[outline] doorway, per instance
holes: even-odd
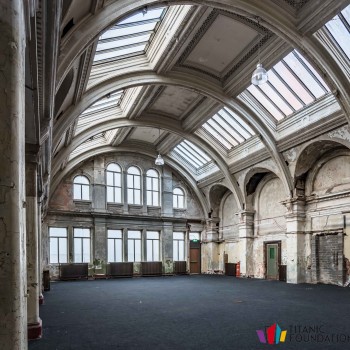
[[[199,241],[192,241],[191,239],[190,244],[190,273],[193,274],[200,274],[201,272],[201,245]]]
[[[263,245],[265,245],[265,263],[266,279],[277,280],[279,279],[279,268],[281,261],[281,244],[280,240],[275,242],[267,242]]]

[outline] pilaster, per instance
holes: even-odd
[[[239,229],[240,247],[240,268],[241,276],[249,277],[254,275],[253,264],[253,250],[254,228],[254,219],[255,211],[242,211],[239,213],[240,217]]]

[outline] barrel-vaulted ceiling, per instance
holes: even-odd
[[[242,198],[229,168],[246,158],[246,153],[264,152],[273,160],[281,174],[288,195],[293,183],[279,147],[279,141],[288,138],[288,126],[293,123],[293,134],[298,133],[304,124],[295,122],[328,103],[343,112],[345,120],[350,121],[350,50],[350,1],[277,0],[215,1],[162,1],[63,0],[60,26],[60,49],[57,55],[57,81],[54,125],[53,130],[53,189],[72,168],[93,155],[106,151],[139,152],[155,156],[160,152],[164,159],[196,181],[200,181],[213,174],[221,174],[241,204]],[[268,71],[269,82],[258,86],[250,84],[251,74],[260,60]]]

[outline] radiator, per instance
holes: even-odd
[[[60,264],[59,266],[60,276],[60,280],[81,279],[88,279],[88,263],[74,263],[70,264],[69,263],[65,264]]]
[[[114,263],[109,263],[107,266],[107,273],[109,277],[132,277],[133,275],[133,262],[118,262]]]
[[[236,268],[237,264],[235,263],[225,263],[225,275],[230,276],[235,276],[236,278]]]
[[[186,261],[175,261],[174,264],[174,273],[177,274],[187,274],[186,265]]]
[[[162,262],[141,262],[141,272],[142,276],[158,276],[162,275]]]

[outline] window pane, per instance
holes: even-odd
[[[127,187],[129,188],[133,188],[134,186],[134,176],[132,175],[127,175]]]
[[[134,259],[134,240],[130,239],[132,240],[128,240],[128,262],[132,262],[136,261]]]
[[[114,163],[112,163],[108,165],[107,170],[113,171],[116,172],[120,172],[121,170],[120,166]]]
[[[81,262],[82,262],[82,250],[81,252],[82,246],[81,239],[79,238],[74,238],[74,262],[78,263]]]
[[[141,188],[140,177],[141,176],[134,176],[134,187],[138,189],[139,189]]]
[[[65,228],[50,227],[49,230],[49,234],[50,236],[59,237],[67,237],[67,229]]]
[[[73,189],[73,198],[76,199],[82,199],[81,190],[81,185],[78,185],[74,184]]]
[[[113,187],[107,187],[107,202],[114,202]]]
[[[113,186],[114,185],[113,178],[113,173],[108,171],[106,174],[107,176],[107,185]]]
[[[179,261],[178,254],[178,241],[173,241],[173,257],[174,261]]]
[[[74,237],[81,237],[90,238],[90,229],[86,228],[74,228]]]
[[[84,240],[83,238],[83,262],[90,262],[90,239],[85,238]]]
[[[123,253],[122,246],[122,239],[115,239],[115,261],[118,262],[122,262],[123,260],[123,256],[122,251]]]
[[[139,190],[135,190],[135,197],[134,202],[135,200],[134,204],[141,204],[141,191]]]
[[[156,261],[160,261],[159,252],[159,240],[153,240],[153,260]]]
[[[159,232],[157,231],[147,231],[147,239],[154,239],[159,240]]]
[[[85,185],[82,185],[82,199],[85,200],[89,200],[89,186]]]
[[[175,195],[173,195],[173,207],[176,208],[178,207],[177,198],[177,196]]]
[[[153,192],[153,205],[155,206],[159,206],[159,197],[158,192]]]
[[[184,239],[184,233],[182,232],[173,232],[173,239],[185,240]]]
[[[121,174],[119,173],[114,173],[114,185],[120,187],[121,187]]]
[[[134,201],[134,195],[133,197],[134,191],[132,189],[128,189],[127,193],[128,197],[128,203],[131,204],[135,204]]]
[[[153,261],[153,247],[152,240],[147,240],[147,261]]]
[[[114,239],[108,239],[108,262],[115,262],[114,251]]]
[[[58,239],[56,238],[50,238],[50,263],[58,263]]]
[[[179,261],[183,261],[185,260],[184,249],[184,241],[178,241],[179,243]]]
[[[122,237],[122,230],[108,230],[108,234],[107,232],[108,238],[117,238],[121,239]]]
[[[156,190],[160,189],[159,188],[159,179],[157,178],[153,178],[152,181],[153,185],[153,189]]]
[[[128,233],[128,238],[139,239],[141,239],[141,233],[142,232],[138,231],[129,230]]]
[[[341,48],[349,59],[350,59],[349,31],[346,28],[339,17],[340,16],[336,16],[326,24],[327,29],[328,29]]]
[[[121,192],[121,188],[116,188],[115,191],[115,202],[120,203],[122,202]]]
[[[67,249],[67,238],[59,238],[59,262],[62,263],[67,263],[68,254]]]
[[[146,188],[150,190],[152,189],[152,178],[148,177],[146,177]]]
[[[135,240],[135,261],[140,262],[141,260],[141,240]]]
[[[147,205],[152,205],[152,191],[147,191]]]

